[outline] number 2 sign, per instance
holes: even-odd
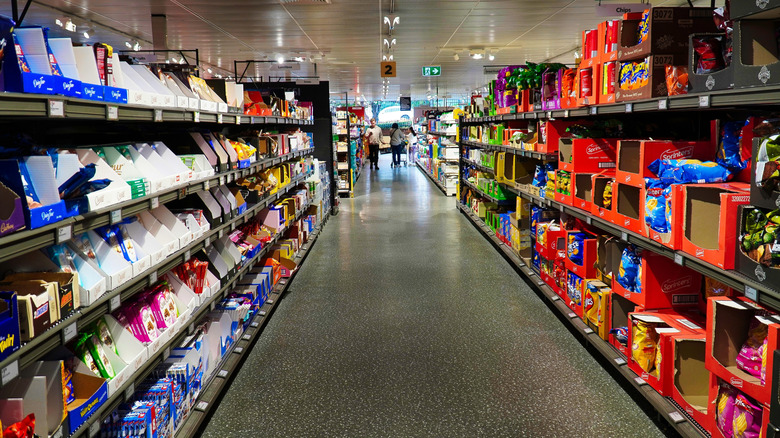
[[[396,62],[392,61],[388,62],[381,62],[381,77],[396,77]]]

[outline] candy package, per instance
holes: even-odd
[[[167,282],[163,282],[162,284],[158,285],[150,295],[147,301],[153,313],[157,327],[163,329],[173,326],[178,316],[178,310]]]
[[[760,378],[762,374],[762,348],[767,338],[768,330],[768,326],[757,319],[753,317],[748,332],[748,337],[740,350],[736,359],[737,367],[757,378]]]
[[[670,96],[687,94],[689,82],[688,71],[687,67],[683,66],[679,66],[665,65],[666,78],[667,94]]]
[[[35,417],[34,413],[31,413],[21,421],[12,424],[8,426],[2,431],[3,435],[3,438],[33,438],[37,436],[35,433]]]
[[[640,320],[634,320],[632,332],[632,358],[643,370],[649,373],[653,373],[655,367],[658,339],[658,334],[655,329],[656,325],[652,323],[648,323]]]
[[[63,387],[64,397],[66,405],[71,403],[75,401],[75,397],[73,385],[72,380],[72,373],[67,367],[63,367]]]
[[[657,159],[648,166],[648,169],[661,179],[669,183],[678,183],[682,184],[691,183],[713,183],[726,182],[731,176],[730,172],[724,167],[714,162],[703,162],[699,160],[691,159],[672,160],[668,159]]]
[[[640,290],[638,284],[640,280],[640,276],[641,260],[637,254],[636,246],[628,245],[624,250],[622,254],[618,272],[617,281],[623,288],[632,292],[639,292]]]
[[[670,233],[670,215],[667,209],[671,207],[671,186],[661,179],[645,178],[646,195],[645,198],[645,223],[651,229],[661,233]]]
[[[108,327],[106,323],[104,318],[100,318],[95,325],[95,331],[99,339],[103,346],[107,348],[113,350],[114,354],[118,354],[118,350]]]

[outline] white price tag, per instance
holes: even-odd
[[[242,336],[242,339],[247,341],[251,340],[251,335],[247,334],[246,334]]]
[[[257,313],[261,316],[266,316],[267,314],[267,312],[263,310],[261,310]],[[252,324],[256,324],[258,323],[254,323]]]
[[[577,317],[576,313],[572,312],[571,312],[567,314],[569,318],[573,318]]]
[[[107,107],[107,119],[110,120],[118,120],[118,107],[114,105],[110,105],[108,106]]]
[[[266,302],[269,304],[273,304],[274,302],[274,300],[269,298]]]
[[[634,380],[639,386],[647,384],[647,382],[643,379],[640,377],[636,377]]]
[[[154,271],[150,273],[148,277],[149,283],[151,285],[157,282],[158,278],[158,275],[157,271]]]
[[[626,364],[626,363],[625,359],[621,358],[620,358],[613,359],[617,365],[622,365]]]
[[[98,437],[100,432],[100,423],[99,419],[96,418],[94,422],[90,425],[88,430],[88,434],[90,438]]]
[[[184,260],[187,261],[191,259],[191,252],[189,249],[185,251],[184,256]]]
[[[243,347],[236,347],[233,351],[233,353],[240,354],[244,353],[243,352]]]
[[[64,110],[64,102],[60,100],[50,100],[48,110],[49,108],[49,117],[65,117]]]
[[[255,117],[250,117],[250,124],[255,125],[253,124],[257,124],[256,123]]]
[[[546,114],[546,117],[549,118],[547,119],[552,118],[552,112],[550,111],[549,110]]]
[[[135,392],[134,383],[131,382],[129,386],[125,389],[124,395],[126,401],[131,400],[133,397]]]
[[[668,109],[668,100],[666,99],[662,99],[658,101],[658,110],[664,110]]]
[[[242,116],[239,115],[235,116],[235,123],[236,125],[240,125],[241,123],[241,117]]]
[[[225,185],[225,176],[220,176],[219,179],[219,185],[221,186]]]
[[[670,419],[675,423],[679,423],[685,421],[685,418],[678,412],[675,411],[668,414]]]
[[[121,298],[119,294],[117,294],[117,295],[111,298],[109,302],[109,312],[113,312],[118,309],[121,305]]]
[[[188,334],[190,334],[194,333],[194,323],[191,323],[188,327]]]
[[[551,301],[556,301],[560,299],[560,297],[556,295],[554,295],[553,297],[552,295]]]
[[[569,118],[570,116],[570,110],[565,110],[564,115],[565,118]]]
[[[259,323],[257,322],[252,322],[250,325],[250,326],[255,328],[259,326]],[[261,312],[262,314],[262,311]]]
[[[622,233],[621,231],[621,240],[625,241],[626,243],[628,240],[628,236],[627,232],[623,231]]]
[[[164,351],[163,352],[163,361],[168,359],[170,356],[170,347],[166,347]]]
[[[220,229],[218,233],[218,238],[221,239],[223,238],[224,234],[224,229]]]
[[[63,438],[63,434],[64,426],[60,426],[57,430],[51,437],[52,438]]]
[[[18,360],[16,360],[4,367],[0,373],[0,384],[5,385],[13,379],[19,375],[19,371]]]
[[[220,370],[217,375],[217,377],[223,378],[227,378],[228,374],[229,374],[227,370]]]
[[[592,218],[589,216],[587,216],[586,219],[586,223],[589,225],[593,224],[592,223]]]
[[[592,334],[594,332],[591,328],[587,327],[589,328],[586,328],[582,331],[586,334]]]
[[[204,241],[204,247],[209,247],[211,242],[210,237],[206,237]]]
[[[559,205],[559,210],[560,212],[564,212],[564,207],[563,205]]]
[[[204,411],[208,408],[208,402],[203,401],[199,401],[195,406],[196,411],[197,410]]]
[[[754,301],[758,301],[758,294],[756,289],[750,286],[746,285],[745,286],[744,293],[745,297],[749,299]]]
[[[163,111],[160,109],[155,109],[154,112],[154,122],[162,122],[163,120]]]
[[[598,113],[598,108],[594,106],[592,107],[590,107],[590,112],[588,112],[592,115],[597,115]]]
[[[121,222],[122,218],[121,209],[116,209],[118,210],[112,210],[110,213],[110,224],[113,225],[118,223]]]
[[[684,259],[682,255],[683,254],[675,253],[674,258],[674,262],[679,265],[682,266],[684,263]]]
[[[218,124],[222,124],[223,122],[223,114],[219,113],[218,115],[217,113],[217,122]]]
[[[71,239],[72,235],[72,225],[67,225],[59,228],[57,230],[56,243],[59,244]]]
[[[213,300],[210,304],[210,310],[214,310],[216,306],[216,302],[214,301]]]
[[[67,343],[68,342],[76,337],[78,333],[78,330],[77,323],[75,322],[69,325],[63,329],[62,335],[63,339],[63,343]]]
[[[633,104],[631,103],[626,103],[625,106],[625,112],[628,113],[632,113],[633,111]]]
[[[159,207],[159,198],[157,197],[155,197],[151,199],[151,209],[155,209]]]
[[[704,96],[699,96],[699,107],[701,107],[706,108],[710,106],[710,96],[708,95],[702,95]]]
[[[200,112],[198,111],[194,111],[193,114],[193,120],[195,123],[199,123],[200,121]]]

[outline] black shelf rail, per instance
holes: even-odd
[[[614,347],[602,339],[575,314],[566,305],[554,291],[509,247],[498,239],[493,231],[477,216],[466,206],[457,201],[457,207],[484,236],[487,240],[491,242],[517,272],[526,278],[527,282],[546,303],[571,330],[578,338],[593,354],[602,356],[612,367],[613,374],[617,374],[641,396],[655,408],[658,415],[662,418],[683,437],[698,438],[703,438],[707,436],[701,432],[699,427],[688,419],[686,415],[628,368],[626,360]]]
[[[557,161],[558,157],[557,154],[549,154],[540,152],[524,150],[511,146],[501,145],[497,145],[469,140],[463,140],[461,143],[466,146],[479,148],[487,150],[492,150],[502,152],[506,152],[526,157],[548,161]]]
[[[221,364],[211,378],[209,382],[205,383],[187,418],[177,431],[175,437],[192,437],[200,433],[208,423],[209,419],[217,409],[220,398],[225,393],[259,338],[285,292],[287,291],[299,271],[297,268],[289,279],[283,279],[275,286],[273,291],[269,294],[269,298],[255,315],[242,336],[225,355]],[[294,261],[300,267],[310,252],[328,218],[327,214],[305,244],[301,248]]]
[[[430,131],[426,134],[443,137],[456,137],[456,134],[449,134],[445,132],[439,131]]]
[[[0,98],[0,117],[7,120],[16,119],[38,118],[122,122],[153,122],[170,123],[179,122],[236,125],[246,124],[251,125],[261,124],[274,125],[314,125],[313,120],[273,116],[251,116],[238,113],[221,113],[165,107],[165,108],[101,102],[55,95],[47,95],[20,93],[1,93]]]
[[[77,309],[72,313],[21,347],[0,363],[0,372],[10,369],[21,369],[38,360],[57,347],[68,342],[65,334],[75,323],[80,331],[105,314],[109,313],[131,297],[147,288],[159,278],[177,266],[189,260],[193,254],[210,246],[211,242],[222,237],[253,218],[259,212],[297,187],[313,173],[309,172],[295,177],[276,193],[265,198],[228,222],[210,230],[183,249],[171,254],[162,262],[118,287],[105,293],[91,305]],[[115,299],[119,295],[119,302]]]
[[[197,308],[191,315],[187,329],[175,334],[171,339],[146,361],[142,369],[138,371],[123,385],[106,400],[70,437],[72,438],[86,436],[91,438],[99,436],[102,421],[122,403],[133,399],[135,386],[141,384],[159,364],[169,357],[171,348],[181,344],[182,340],[194,332],[194,324],[200,320],[205,314],[213,310],[218,302],[228,295],[249,270],[255,267],[260,260],[267,255],[271,248],[285,235],[288,228],[284,228],[259,252],[252,259],[246,260],[241,268],[227,281],[221,286],[220,290]],[[277,302],[283,288],[286,288],[288,281],[283,284],[279,282],[272,293],[276,293],[264,305],[271,305]],[[228,352],[225,357],[236,353],[236,348],[242,347],[239,353],[243,352],[247,341],[241,337],[234,345],[232,352]],[[296,215],[296,220],[302,216],[310,204],[301,209]],[[197,410],[197,403],[193,408]]]
[[[570,109],[565,109],[546,111],[538,111],[461,119],[461,124],[477,124],[518,120],[529,120],[559,118],[580,118],[590,116],[625,114],[644,112],[657,112],[716,109],[728,109],[736,107],[761,106],[777,106],[780,101],[780,86],[759,87],[717,91],[641,100],[611,104],[606,104]]]
[[[246,168],[231,170],[156,193],[117,204],[63,220],[43,227],[30,230],[24,230],[0,237],[0,263],[20,256],[26,253],[55,244],[60,235],[75,235],[99,227],[109,225],[112,217],[123,219],[134,216],[139,213],[174,200],[181,199],[189,195],[228,183],[264,170],[287,161],[306,156],[311,155],[315,149],[308,148],[280,156],[257,161]],[[70,233],[61,231],[72,226]]]
[[[495,169],[490,167],[484,166],[483,165],[465,158],[461,158],[462,162],[466,165],[472,166],[480,170],[481,171],[490,173],[495,175]]]

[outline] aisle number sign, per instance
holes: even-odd
[[[381,77],[396,77],[396,61],[390,61],[388,62],[381,62]]]
[[[422,68],[422,75],[425,76],[440,76],[441,74],[441,66],[425,66],[423,67]]]

